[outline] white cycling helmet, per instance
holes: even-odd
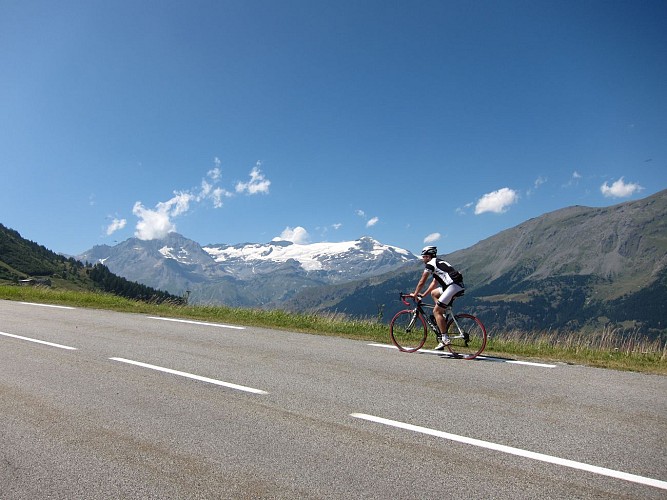
[[[424,247],[421,253],[422,256],[436,256],[437,254],[437,247],[433,246],[428,246]]]

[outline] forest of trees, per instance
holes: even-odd
[[[100,290],[130,299],[159,303],[167,301],[174,304],[185,304],[185,299],[126,279],[113,274],[107,267],[99,263],[94,265],[85,264],[71,257],[66,257],[49,250],[43,246],[23,238],[19,233],[0,224],[0,279],[15,283],[22,279],[31,278],[56,278],[75,283],[84,288]]]
[[[86,268],[86,272],[94,283],[102,290],[116,295],[135,300],[157,303],[161,303],[166,301],[175,304],[184,304],[186,299],[131,281],[111,273],[107,267],[102,264],[98,263],[90,268]]]

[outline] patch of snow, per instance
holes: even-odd
[[[182,248],[176,253],[174,253],[174,248],[165,246],[158,250],[165,258],[169,258],[174,260],[180,263],[186,264],[190,263],[189,255],[188,251]]]
[[[297,260],[306,271],[323,270],[323,262],[328,260],[356,250],[360,251],[360,241],[349,241],[336,243],[326,242],[306,244],[287,244],[279,241],[265,244],[249,244],[242,246],[232,246],[220,247],[212,246],[203,248],[216,262],[221,263],[228,261],[240,260],[248,263],[257,261],[274,262],[285,262],[290,259]],[[392,250],[408,259],[411,254],[406,250],[382,244],[372,239],[373,249],[368,253],[376,258],[384,253]]]

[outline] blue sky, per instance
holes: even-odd
[[[202,244],[266,242],[280,236],[299,242],[344,241],[366,236],[417,252],[427,243],[436,244],[442,253],[461,249],[543,213],[572,205],[605,206],[644,197],[667,188],[667,3],[663,1],[381,1],[369,0],[67,1],[1,0],[0,5],[0,223],[55,251],[75,255],[99,244],[114,244],[131,237],[154,238],[174,230]]]

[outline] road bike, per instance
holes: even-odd
[[[417,351],[426,345],[429,328],[435,335],[435,344],[440,341],[441,335],[433,314],[427,314],[425,310],[433,309],[433,305],[425,304],[407,294],[401,293],[400,300],[410,308],[398,312],[390,322],[390,335],[393,343],[400,351],[412,353]],[[455,356],[470,360],[475,358],[484,350],[487,340],[487,332],[482,322],[475,316],[463,313],[453,314],[451,303],[446,309],[446,327],[445,331],[451,342],[447,347],[450,353]],[[415,303],[413,308],[406,299],[410,299]],[[461,291],[456,297],[462,295]]]

